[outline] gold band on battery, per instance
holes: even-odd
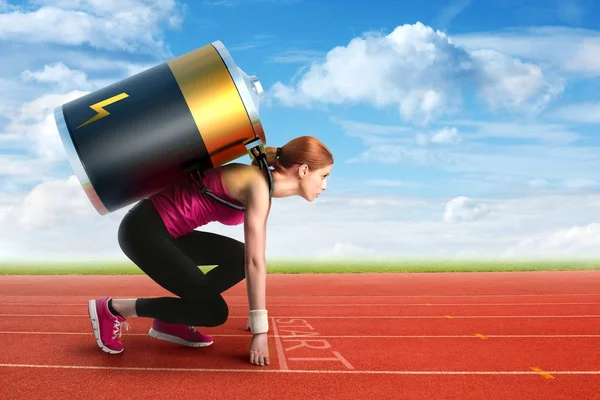
[[[211,45],[207,45],[169,61],[168,64],[181,90],[205,145],[213,166],[221,165],[230,161],[247,152],[244,143],[255,137],[250,119],[235,85],[227,68],[216,49]]]

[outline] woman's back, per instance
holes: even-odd
[[[156,208],[170,234],[175,238],[185,235],[200,226],[213,222],[218,222],[228,225],[238,225],[244,221],[244,211],[237,210],[219,202],[200,191],[200,188],[191,181],[186,179],[180,183],[149,197]],[[213,194],[220,198],[241,206],[244,206],[231,196],[223,183],[222,175],[224,166],[210,169],[204,172],[203,183]]]

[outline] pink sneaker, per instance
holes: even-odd
[[[209,346],[213,343],[213,339],[211,336],[205,335],[197,331],[193,327],[181,324],[171,324],[155,319],[154,319],[153,324],[149,331],[150,336],[157,339],[179,344],[190,347],[202,347]]]
[[[125,325],[126,329],[129,329],[129,326],[122,317],[113,315],[108,308],[109,297],[105,297],[97,300],[89,300],[88,305],[88,310],[97,344],[102,350],[110,354],[120,354],[123,350],[123,346],[119,339],[122,333],[121,322]]]

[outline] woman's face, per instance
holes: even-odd
[[[327,187],[327,179],[333,166],[331,165],[312,171],[307,168],[307,165],[300,166],[301,181],[300,179],[301,191],[300,195],[308,201],[311,202],[317,198]]]

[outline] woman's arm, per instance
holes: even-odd
[[[266,309],[266,229],[268,213],[270,209],[269,190],[267,182],[261,178],[252,181],[247,190],[244,228],[245,242],[245,263],[246,283],[251,321],[254,321],[253,337],[250,347],[250,362],[257,365],[270,364],[267,337],[268,321]]]
[[[247,196],[244,225],[245,247],[245,264],[248,298],[250,310],[262,309],[266,309],[265,289],[266,291],[266,228],[268,215],[270,207],[268,184],[262,179],[260,180],[254,180],[248,189]]]

